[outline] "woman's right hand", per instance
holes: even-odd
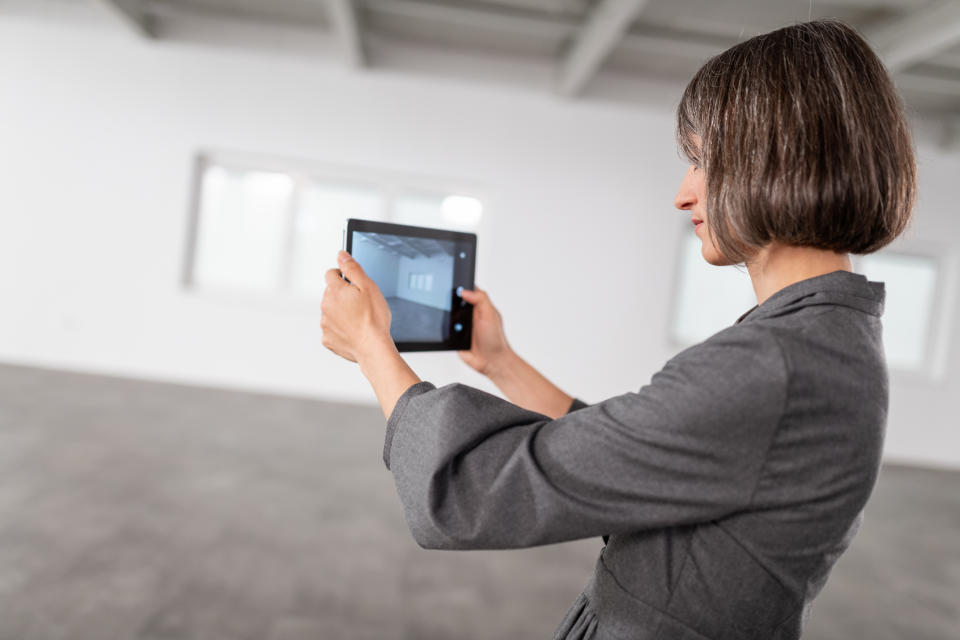
[[[471,349],[457,352],[465,363],[480,373],[490,377],[509,357],[511,349],[506,340],[501,315],[491,302],[486,292],[478,288],[472,290],[462,289],[462,298],[474,306]]]

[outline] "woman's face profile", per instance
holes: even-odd
[[[705,260],[710,264],[717,266],[723,266],[731,264],[717,249],[711,239],[708,228],[709,223],[706,210],[706,189],[705,178],[702,170],[694,165],[690,165],[682,181],[678,192],[675,198],[675,207],[680,210],[690,211],[692,223],[697,223],[694,232],[700,239],[702,243],[701,252]]]

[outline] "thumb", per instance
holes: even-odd
[[[462,296],[467,302],[474,303],[480,302],[485,296],[485,291],[478,289],[471,290],[465,289],[461,291]]]
[[[351,283],[356,284],[366,283],[370,281],[369,277],[365,273],[357,261],[353,259],[351,255],[345,251],[340,251],[337,256],[338,267],[343,274]]]

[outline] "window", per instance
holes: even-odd
[[[697,236],[684,233],[678,257],[677,279],[670,332],[671,339],[679,345],[686,346],[698,343],[733,323],[745,312],[757,303],[749,275],[743,266],[718,267],[708,264],[703,258],[701,252],[701,242]]]
[[[325,289],[325,271],[335,266],[335,255],[341,247],[344,221],[350,217],[475,232],[482,218],[482,201],[424,179],[275,160],[260,161],[219,154],[200,158],[197,177],[197,202],[194,214],[192,243],[185,281],[191,289],[319,300]],[[426,291],[434,289],[431,274],[411,274],[410,287]]]
[[[866,256],[851,256],[853,271],[865,275],[869,280],[884,282],[886,294],[884,312],[882,317],[884,346],[888,365],[891,369],[937,376],[941,374],[948,322],[940,316],[949,308],[941,302],[941,292],[948,291],[946,261],[939,250],[927,248],[913,253],[886,250]],[[684,233],[677,261],[677,281],[669,336],[676,345],[688,346],[702,341],[731,324],[757,303],[749,275],[744,266],[715,267],[702,259],[699,238]]]
[[[884,345],[889,367],[907,371],[931,371],[936,305],[936,296],[939,284],[939,262],[935,256],[882,251],[875,254],[855,258],[855,271],[864,274],[869,280],[885,282],[886,295],[884,312],[882,317]]]
[[[408,275],[408,288],[426,291],[433,291],[433,273],[416,273],[410,272]]]
[[[293,181],[288,175],[256,171],[232,171],[219,167],[212,167],[203,174],[198,230],[193,269],[193,279],[197,284],[229,288],[241,287],[257,290],[269,290],[275,287],[281,272],[284,229],[293,190]]]
[[[291,288],[294,293],[306,296],[321,296],[325,287],[325,272],[335,265],[335,257],[342,244],[341,233],[344,220],[351,217],[372,220],[381,220],[385,218],[383,197],[375,188],[354,185],[308,182],[301,189],[296,210],[296,228],[291,245]]]

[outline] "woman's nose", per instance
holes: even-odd
[[[693,171],[693,167],[690,167],[682,180],[679,190],[675,198],[675,207],[680,210],[688,210],[697,202],[695,190],[691,183],[691,178]]]

